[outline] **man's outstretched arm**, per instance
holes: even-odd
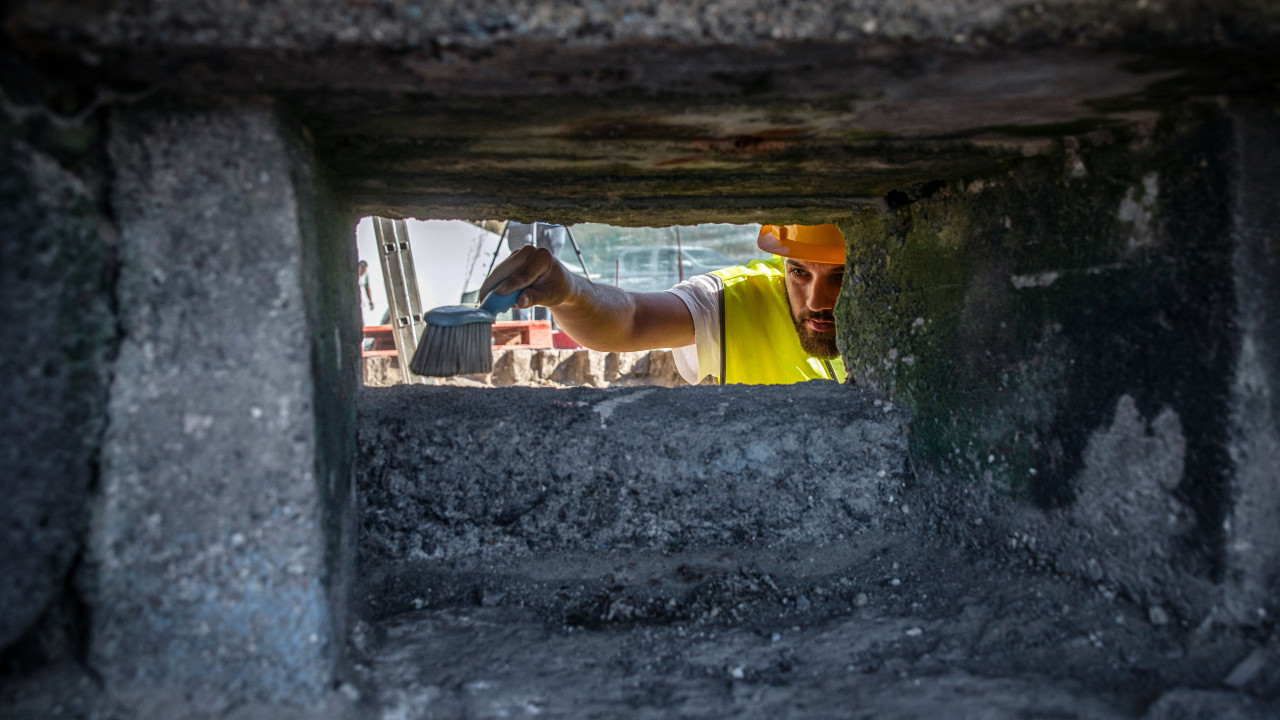
[[[603,351],[631,351],[690,345],[694,342],[694,328],[692,316],[683,301],[672,293],[635,293],[611,286],[598,284],[570,272],[548,250],[526,246],[502,262],[503,269],[516,268],[494,289],[503,295],[522,288],[516,307],[544,305],[550,308],[560,326],[577,342],[591,349]]]

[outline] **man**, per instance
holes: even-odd
[[[368,307],[370,310],[374,309],[374,301],[372,296],[368,271],[368,263],[361,259],[358,263],[358,286],[364,296],[368,302]]]
[[[663,292],[637,293],[591,282],[568,271],[547,251],[529,247],[521,248],[511,265],[516,268],[495,290],[504,294],[521,290],[516,307],[549,306],[563,330],[584,347],[605,351],[630,351],[672,347],[682,376],[693,385],[708,375],[723,383],[782,384],[822,378],[844,381],[846,374],[836,346],[833,310],[843,281],[845,242],[837,226],[764,225],[757,245],[774,257],[697,276]]]

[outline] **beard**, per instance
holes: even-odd
[[[823,333],[812,330],[805,322],[810,319],[828,322],[834,322],[834,313],[830,311],[821,312],[805,311],[797,313],[794,307],[791,307],[791,315],[802,349],[811,356],[819,359],[830,360],[836,358],[839,354],[835,331]]]

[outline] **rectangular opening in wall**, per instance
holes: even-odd
[[[591,223],[568,225],[508,221],[406,220],[366,217],[357,224],[356,239],[360,264],[358,293],[364,329],[362,347],[365,385],[376,386],[416,383],[486,387],[514,385],[548,387],[639,385],[679,386],[697,379],[683,377],[670,348],[625,352],[604,352],[583,348],[546,307],[514,308],[498,313],[492,327],[493,371],[446,377],[427,377],[405,372],[425,328],[424,314],[441,306],[478,306],[480,289],[489,273],[515,250],[529,244],[552,251],[567,271],[597,283],[637,292],[660,292],[699,275],[768,256],[755,245],[760,225],[709,224],[640,228]],[[694,376],[697,371],[687,361],[684,376]]]

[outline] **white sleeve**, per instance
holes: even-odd
[[[702,274],[688,279],[667,290],[681,299],[688,308],[693,319],[695,331],[695,344],[671,350],[678,370],[683,378],[693,386],[709,375],[718,376],[720,372],[720,311],[719,307],[722,285],[720,279],[712,275]]]

